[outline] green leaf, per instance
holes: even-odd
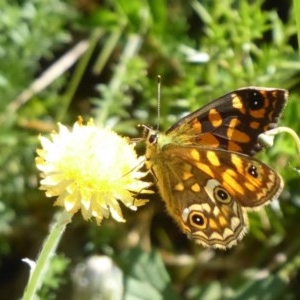
[[[160,256],[157,252],[144,253],[139,250],[135,250],[130,253],[129,259],[130,263],[128,276],[126,276],[125,285],[125,300],[132,300],[136,299],[142,300],[179,299],[175,293],[171,284],[170,278],[166,270],[163,262]]]
[[[285,282],[279,276],[275,275],[270,275],[264,279],[254,280],[256,281],[251,281],[243,286],[239,289],[234,297],[227,298],[227,299],[244,300],[250,299],[253,300],[257,299],[258,300],[265,300],[288,299],[283,296],[287,296],[287,287]]]

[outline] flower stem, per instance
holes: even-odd
[[[289,127],[281,126],[274,129],[267,131],[267,133],[271,135],[275,135],[279,133],[285,132],[291,135],[295,142],[296,143],[297,151],[300,160],[300,140],[296,132],[290,128]]]
[[[43,282],[48,269],[50,264],[51,259],[55,253],[60,240],[65,229],[67,224],[71,222],[72,215],[71,215],[65,211],[60,211],[55,215],[53,224],[49,234],[45,241],[35,265],[33,262],[29,264],[31,267],[30,277],[23,296],[22,300],[31,300],[36,299],[36,293],[40,288]],[[24,259],[23,261],[28,262],[28,259]]]

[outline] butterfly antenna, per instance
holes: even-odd
[[[157,98],[158,102],[157,107],[157,131],[159,131],[160,120],[160,116],[161,110],[160,112],[161,106],[161,77],[159,74],[157,77]]]

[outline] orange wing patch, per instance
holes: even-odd
[[[196,167],[211,177],[214,177],[214,173],[211,169],[207,164],[198,162],[198,163],[195,164]]]
[[[206,156],[209,162],[214,166],[220,166],[220,161],[217,155],[214,151],[207,151]]]
[[[205,144],[203,145],[208,145],[212,147],[219,147],[220,143],[218,139],[211,133],[208,133],[201,135],[199,139],[199,142]]]
[[[228,141],[228,147],[227,147],[229,151],[238,152],[242,152],[242,148],[236,143],[232,141]]]
[[[242,101],[240,97],[235,94],[233,94],[232,97],[232,106],[237,109],[243,114],[246,114],[246,110]]]
[[[174,190],[177,191],[181,192],[184,191],[184,185],[182,183],[178,183],[174,186]]]
[[[247,134],[243,132],[233,128],[229,128],[227,131],[227,135],[230,140],[242,143],[248,143],[250,140],[250,136]]]
[[[266,115],[266,109],[264,108],[262,108],[258,110],[249,110],[250,115],[255,118],[257,119],[261,119],[265,117]]]
[[[196,149],[192,149],[190,152],[190,154],[193,160],[194,159],[196,161],[200,161],[200,154]]]
[[[258,129],[260,125],[260,123],[255,121],[253,121],[249,124],[252,129]]]
[[[192,122],[191,127],[192,125],[192,129],[196,132],[202,132],[202,125],[196,117]]]
[[[189,179],[194,176],[191,172],[183,171],[182,176],[181,176],[184,181]]]
[[[198,183],[194,183],[191,187],[191,189],[192,191],[197,193],[201,191],[201,188]]]
[[[208,118],[210,122],[213,127],[219,127],[222,123],[222,118],[219,112],[214,108],[212,109],[210,109],[208,113]]]
[[[237,191],[239,194],[243,194],[244,192],[244,190],[242,186],[238,183],[236,179],[233,178],[229,172],[225,171],[222,175],[222,178],[224,183],[224,187],[227,191],[231,191],[230,193],[231,195],[235,195]]]
[[[229,127],[231,128],[235,128],[242,123],[241,122],[237,117],[233,118],[232,118],[229,123]]]

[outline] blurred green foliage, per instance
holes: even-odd
[[[0,108],[0,183],[0,282],[2,295],[20,297],[28,277],[28,267],[20,262],[23,257],[35,258],[48,231],[48,227],[54,211],[51,199],[46,199],[38,189],[38,175],[33,164],[38,134],[54,130],[58,121],[73,125],[78,115],[93,116],[96,122],[111,126],[118,132],[135,138],[142,135],[136,124],[157,125],[157,92],[156,79],[158,74],[162,76],[161,130],[165,130],[183,115],[235,88],[251,85],[284,88],[290,91],[289,101],[280,123],[300,133],[300,106],[299,102],[300,86],[297,29],[291,1],[274,3],[270,0],[247,1],[189,0],[132,0],[75,1],[43,0],[13,1],[0,0],[0,7]],[[79,214],[68,228],[58,250],[68,257],[70,265],[63,259],[54,266],[54,275],[41,293],[41,299],[53,299],[53,288],[57,288],[57,299],[71,299],[71,278],[63,280],[58,274],[68,274],[74,265],[89,255],[98,253],[112,256],[124,272],[125,299],[238,299],[299,299],[300,244],[298,222],[300,215],[300,201],[299,174],[293,169],[299,165],[294,142],[283,133],[277,139],[274,147],[260,154],[260,158],[277,169],[284,178],[285,186],[279,205],[273,203],[263,211],[250,214],[250,232],[237,247],[225,252],[203,248],[186,239],[165,212],[164,206],[156,193],[147,205],[134,214],[123,208],[128,222],[124,225],[107,219],[100,227],[84,222]],[[18,96],[32,84],[51,65],[80,41],[87,41],[88,47],[76,64],[39,93],[33,93],[29,99],[19,102]]]

